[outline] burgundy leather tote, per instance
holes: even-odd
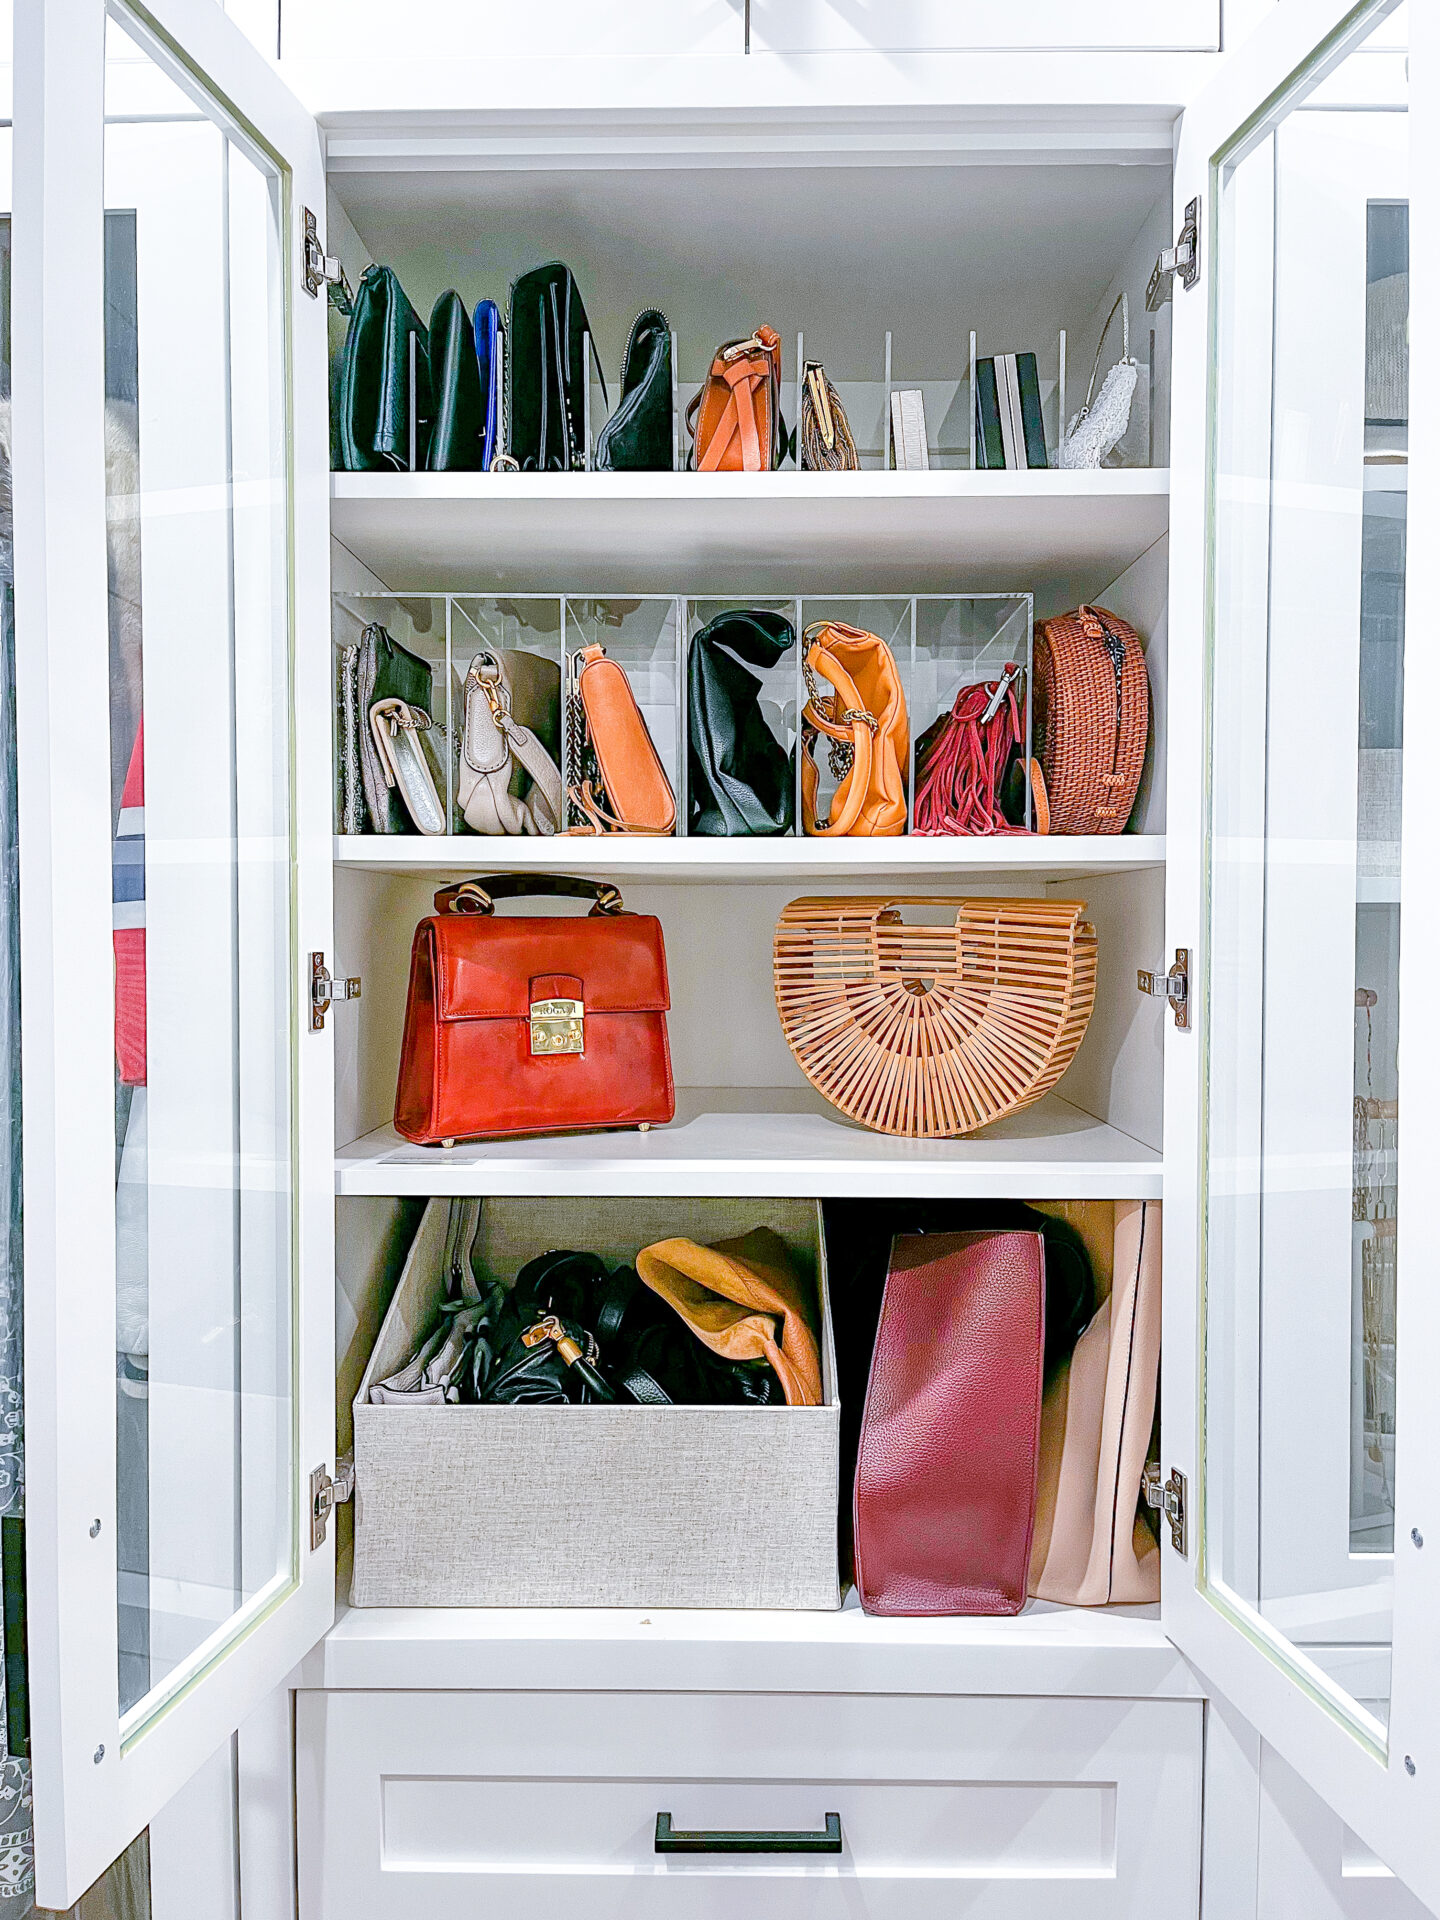
[[[893,1244],[864,1409],[854,1494],[855,1580],[864,1611],[880,1615],[1013,1614],[1025,1604],[1035,1502],[1044,1351],[1044,1249],[1040,1233],[1018,1231],[896,1236]]]

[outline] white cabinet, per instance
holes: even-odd
[[[1333,0],[1280,0],[1239,48],[1201,62],[1047,62],[1039,48],[1217,48],[1217,8],[1028,10],[1022,34],[993,10],[752,0],[748,62],[731,0],[629,10],[623,47],[606,8],[515,13],[473,48],[473,12],[418,11],[389,73],[391,11],[287,7],[285,55],[307,74],[308,112],[209,0],[154,0],[107,73],[102,0],[21,8],[16,123],[16,523],[25,985],[32,1710],[41,1897],[64,1907],[296,1662],[301,1920],[504,1911],[891,1913],[1198,1915],[1203,1696],[1225,1698],[1421,1898],[1440,1901],[1440,1852],[1423,1795],[1436,1764],[1436,1308],[1425,1285],[1424,1180],[1440,1146],[1430,1108],[1428,827],[1440,773],[1415,753],[1435,668],[1415,646],[1399,675],[1404,599],[1428,605],[1430,550],[1400,533],[1439,512],[1440,378],[1416,342],[1435,329],[1434,179],[1440,22],[1415,17],[1408,58]],[[312,1521],[354,1391],[420,1197],[565,1193],[1165,1199],[1163,1450],[1187,1493],[1156,1619],[1032,1607],[1015,1620],[913,1624],[834,1616],[382,1609],[335,1613],[335,1532]],[[685,606],[722,596],[911,607],[920,595],[1032,595],[1036,617],[1101,600],[1146,635],[1154,742],[1133,832],[1111,839],[511,842],[333,834],[330,734],[334,632],[371,609],[448,671],[452,628],[512,597],[665,603],[673,648]],[[801,355],[823,357],[865,442],[856,475],[327,475],[325,301],[305,288],[304,215],[354,279],[372,257],[394,265],[421,312],[452,282],[470,303],[540,257],[573,262],[610,372],[637,306],[657,297],[677,330],[682,399],[721,342],[770,317],[785,342],[787,414]],[[656,1135],[520,1141],[434,1156],[389,1126],[409,935],[439,881],[494,866],[602,874],[666,926],[678,1119]],[[1096,1018],[1059,1092],[979,1139],[915,1145],[849,1128],[807,1089],[773,1018],[770,930],[797,891],[1081,896],[1103,956]],[[108,654],[106,397],[139,419],[133,485],[109,468],[110,524],[139,515],[149,937],[150,1134],[115,1141],[115,1021],[123,798]],[[968,429],[973,356],[1032,346],[1053,445],[1123,292],[1148,422],[1120,469],[977,472]],[[116,1297],[135,1246],[136,1194],[144,1199],[149,1400],[114,1419]],[[841,1855],[656,1855],[655,1816],[701,1831],[843,1829]],[[934,424],[931,472],[884,471],[886,392],[918,384]],[[107,241],[132,271],[132,392],[107,377]],[[1198,285],[1149,310],[1149,271],[1195,199]],[[225,152],[224,193],[164,159],[166,131]],[[1188,1026],[1132,982],[1189,954]],[[316,1022],[315,966],[364,978],[363,997]],[[477,52],[527,69],[503,101],[478,78]],[[327,81],[342,41],[365,72]]]

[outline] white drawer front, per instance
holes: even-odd
[[[1198,1702],[848,1696],[309,1693],[298,1698],[302,1920],[453,1920],[482,1913],[523,1920],[726,1920],[763,1913],[766,1920],[1093,1920],[1194,1920],[1198,1904],[1201,1708]],[[727,1853],[656,1855],[656,1815],[663,1811],[677,1830],[823,1831],[828,1813],[841,1816],[841,1854]]]

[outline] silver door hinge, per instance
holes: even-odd
[[[1162,1513],[1169,1525],[1172,1547],[1183,1557],[1188,1556],[1187,1511],[1187,1489],[1185,1476],[1173,1467],[1168,1478],[1162,1482],[1159,1463],[1147,1462],[1143,1475],[1143,1491],[1148,1506]]]
[[[329,1520],[336,1507],[352,1500],[355,1483],[354,1453],[342,1456],[337,1462],[334,1477],[323,1464],[313,1470],[310,1479],[310,1547],[313,1552],[325,1544]]]
[[[311,952],[311,992],[310,1025],[311,1031],[323,1031],[326,1014],[334,1002],[361,998],[362,982],[360,976],[333,978],[326,966],[324,952]]]
[[[309,297],[318,298],[322,286],[328,288],[330,302],[346,318],[353,312],[354,296],[338,256],[327,256],[319,239],[316,215],[305,207],[302,211],[303,223],[303,286]]]
[[[1200,223],[1201,201],[1198,195],[1186,204],[1182,227],[1174,247],[1165,249],[1159,255],[1147,287],[1146,310],[1155,313],[1172,298],[1174,281],[1178,279],[1187,290],[1196,286],[1200,273]]]
[[[1137,971],[1137,987],[1142,993],[1165,998],[1172,1009],[1176,1028],[1189,1029],[1189,989],[1190,949],[1176,948],[1174,964],[1167,973],[1161,974],[1142,969]]]

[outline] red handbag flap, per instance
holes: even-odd
[[[529,1018],[532,982],[543,976],[566,976],[579,982],[586,1013],[668,1011],[670,1002],[662,930],[654,916],[625,913],[606,917],[542,918],[445,914],[421,922],[420,935],[428,933],[434,944],[437,1018],[448,1021],[490,1018]]]

